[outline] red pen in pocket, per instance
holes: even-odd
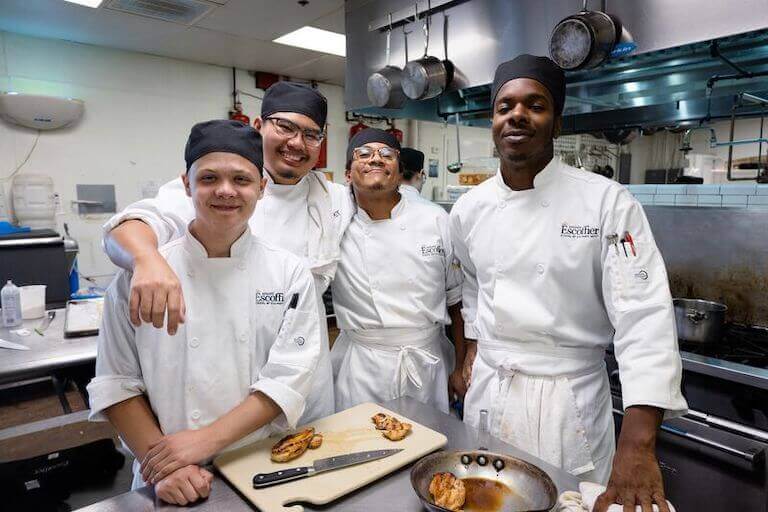
[[[625,232],[624,239],[629,243],[632,254],[636,257],[637,255],[633,239],[629,232]]]

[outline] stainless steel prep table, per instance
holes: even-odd
[[[30,336],[19,336],[11,333],[9,328],[0,328],[0,338],[9,341],[28,346],[31,350],[0,349],[0,384],[50,376],[67,369],[95,363],[97,348],[97,336],[70,338],[64,338],[65,309],[56,309],[56,316],[42,336],[34,332],[34,328],[40,325],[43,319],[25,320],[23,326],[31,331]]]
[[[422,510],[422,505],[410,485],[410,465],[325,506],[304,505],[305,510],[359,511],[390,510],[418,512]],[[446,435],[448,439],[447,449],[477,449],[477,432],[456,418],[409,398],[401,398],[382,404],[387,408]],[[145,488],[114,497],[81,509],[82,512],[109,512],[145,510],[181,510],[186,508],[162,504],[156,499],[151,489]],[[231,512],[254,510],[249,502],[240,497],[220,476],[216,475],[210,498],[188,509],[198,512],[225,510]],[[533,463],[548,473],[555,483],[559,493],[568,490],[578,490],[578,479],[564,471],[547,464],[524,452],[491,437],[488,442],[490,451],[500,452],[515,456]]]

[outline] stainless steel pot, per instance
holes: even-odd
[[[389,15],[390,25],[387,30],[386,41],[386,65],[382,68],[370,75],[367,82],[367,96],[374,106],[382,108],[401,109],[407,99],[401,85],[403,71],[397,66],[390,65],[391,41],[391,35],[392,31],[391,14]],[[407,40],[404,30],[404,35],[406,47],[406,63],[407,61]]]
[[[542,512],[551,510],[556,504],[558,493],[556,486],[549,476],[541,469],[525,461],[506,455],[484,451],[441,451],[428,455],[416,462],[411,471],[411,484],[425,507],[432,512],[445,512],[447,509],[434,504],[429,493],[429,485],[434,474],[438,472],[451,472],[459,479],[478,478],[503,483],[510,492],[499,492],[495,489],[491,491],[499,495],[483,496],[485,501],[494,501],[499,505],[492,509],[504,512]]]
[[[614,17],[600,11],[587,11],[587,1],[584,0],[582,11],[564,19],[555,26],[550,38],[550,56],[560,67],[566,70],[589,69],[597,66],[605,60],[621,37],[622,31],[621,23]]]
[[[706,300],[677,298],[673,300],[679,340],[704,344],[717,343],[722,338],[727,306],[723,304]]]
[[[423,28],[425,36],[425,46],[423,58],[413,61],[407,62],[402,74],[402,89],[407,97],[414,100],[424,100],[438,96],[447,88],[452,79],[453,73],[453,64],[447,60],[441,60],[436,57],[428,55],[429,41],[429,27],[432,15],[428,14],[425,18]],[[446,38],[445,29],[446,25],[444,22],[444,47]]]

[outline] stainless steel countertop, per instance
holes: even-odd
[[[382,509],[398,511],[422,511],[422,505],[410,486],[410,465],[375,482],[324,506],[305,506],[305,510],[368,511]],[[158,501],[150,487],[125,493],[81,509],[84,512],[103,512],[163,510],[172,511],[189,509],[197,512],[225,510],[231,512],[255,510],[249,503],[242,498],[217,474],[213,484],[212,492],[208,499],[189,508],[166,505]],[[387,408],[446,435],[448,442],[446,449],[473,449],[477,447],[477,432],[454,416],[450,416],[410,398],[401,398],[382,404]],[[548,473],[555,483],[559,493],[568,490],[578,490],[577,478],[501,441],[491,438],[488,444],[491,451],[505,453],[533,463]]]
[[[23,326],[31,331],[30,336],[19,336],[10,332],[9,328],[0,328],[0,338],[30,347],[30,350],[22,350],[0,349],[0,383],[13,382],[48,375],[54,371],[70,366],[74,366],[95,361],[97,348],[97,336],[93,336],[74,338],[64,338],[65,309],[56,309],[56,316],[42,336],[34,332],[34,328],[40,325],[43,319],[25,320]]]

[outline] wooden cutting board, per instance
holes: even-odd
[[[275,463],[270,460],[271,447],[283,436],[278,435],[223,454],[214,460],[215,466],[233,486],[263,512],[284,511],[301,512],[304,507],[297,505],[288,507],[284,504],[301,501],[319,505],[325,504],[378,479],[411,462],[446,445],[447,437],[373,403],[365,403],[306,425],[314,427],[317,433],[322,433],[324,437],[323,445],[315,450],[307,450],[302,456],[286,463]],[[402,452],[379,460],[324,473],[299,480],[257,490],[252,487],[252,479],[255,473],[266,473],[295,467],[312,465],[314,460],[353,452],[393,448],[403,448]],[[413,430],[405,439],[395,442],[387,440],[374,427],[370,417],[379,412],[390,414],[401,420],[412,424]]]

